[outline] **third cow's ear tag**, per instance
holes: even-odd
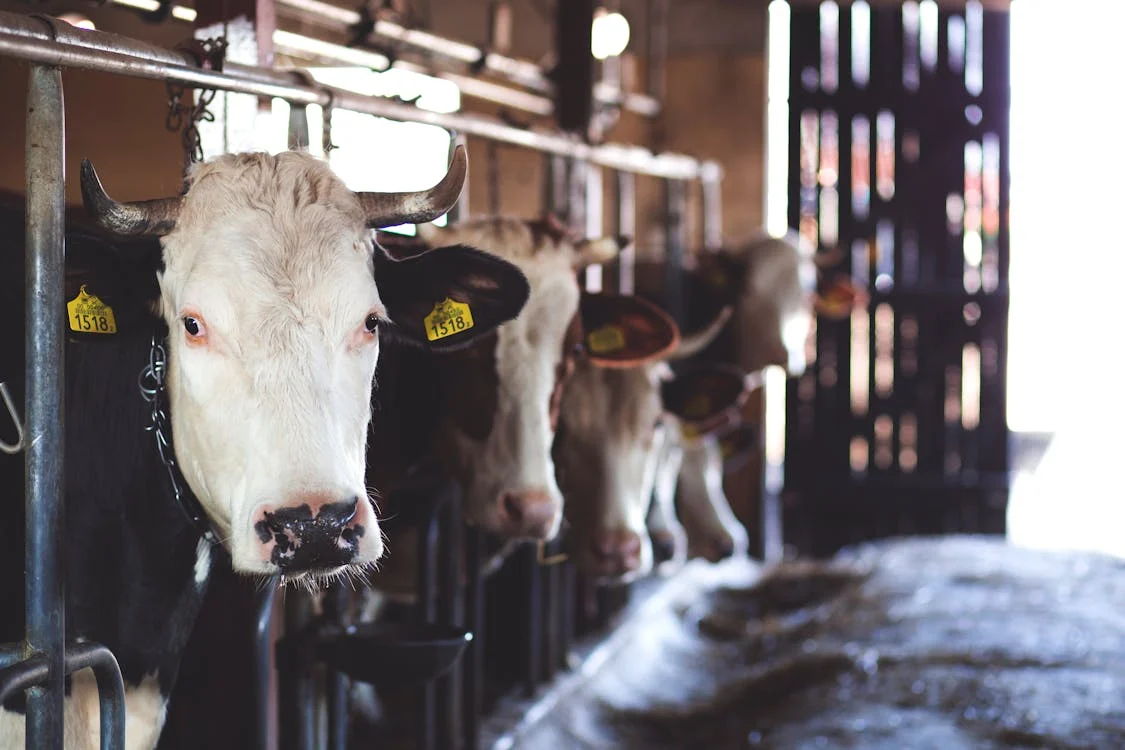
[[[424,318],[427,340],[434,341],[448,337],[469,330],[474,327],[474,323],[471,310],[468,304],[447,298],[436,304],[432,312]]]

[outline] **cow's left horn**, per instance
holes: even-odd
[[[119,203],[108,196],[103,187],[92,164],[84,159],[81,165],[81,188],[85,207],[93,216],[100,227],[118,235],[165,235],[173,229],[180,212],[183,196],[156,199],[127,203]]]
[[[412,192],[364,193],[357,194],[366,215],[368,227],[379,228],[408,223],[421,224],[433,221],[446,213],[455,205],[461,194],[467,176],[468,166],[467,154],[463,145],[457,145],[448,172],[438,184],[428,190]]]

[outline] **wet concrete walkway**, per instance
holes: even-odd
[[[742,561],[715,568],[690,565],[615,634],[586,672],[565,678],[529,718],[499,745],[530,750],[616,748],[721,750],[727,748],[922,750],[1025,748],[1113,750],[1125,747],[1125,561],[1099,555],[1034,551],[1013,547],[998,539],[962,538],[896,541],[847,550],[829,564],[792,564],[762,576],[758,568]]]

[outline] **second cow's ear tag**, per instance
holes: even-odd
[[[590,332],[587,336],[587,347],[593,354],[604,354],[619,351],[627,345],[624,332],[620,326],[612,324],[607,324]]]
[[[70,330],[77,333],[90,334],[117,334],[117,324],[113,309],[98,297],[88,292],[87,285],[83,284],[80,288],[78,295],[67,304],[68,322]]]
[[[424,318],[427,341],[436,341],[472,329],[474,325],[471,309],[468,304],[447,298],[436,304],[432,312]]]

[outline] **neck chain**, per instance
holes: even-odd
[[[148,362],[139,374],[138,385],[142,397],[151,407],[150,424],[144,428],[154,436],[159,457],[167,472],[175,500],[190,522],[210,544],[215,545],[218,540],[199,501],[188,488],[175,460],[165,385],[167,369],[167,355],[162,341],[155,333],[152,339]]]

